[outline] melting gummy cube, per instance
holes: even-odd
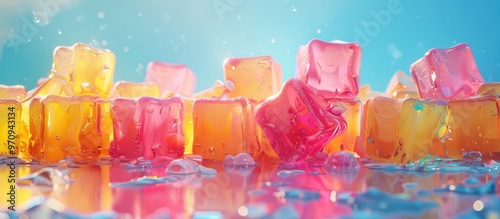
[[[110,93],[110,97],[114,97],[114,98],[118,97],[129,98],[138,98],[143,96],[158,97],[160,96],[160,91],[158,85],[154,83],[137,83],[124,81],[120,81],[116,83],[115,83]]]
[[[325,42],[317,39],[309,41],[308,45],[300,46],[297,57],[297,65],[295,77],[307,84],[312,86],[319,90],[326,98],[349,99],[355,98],[359,92],[359,72],[361,60],[361,49],[359,45],[355,43],[335,42]]]
[[[337,103],[329,102],[314,88],[305,84],[297,79],[291,79],[286,82],[278,95],[268,99],[262,103],[258,105],[255,114],[255,119],[258,125],[263,129],[271,144],[274,150],[281,160],[288,162],[293,162],[302,160],[321,151],[330,140],[345,132],[347,128],[347,124],[345,120],[341,115],[345,110],[343,106]]]
[[[167,156],[176,158],[182,156],[184,151],[183,116],[184,108],[183,101],[179,98],[160,99],[149,97],[143,97],[138,100],[126,99],[118,98],[113,101],[111,107],[111,113],[113,124],[114,139],[111,143],[109,152],[111,157],[117,158],[123,156],[129,159],[135,159],[139,157],[145,157],[150,159],[156,156]]]
[[[346,111],[341,116],[346,120],[347,124],[347,128],[345,132],[341,134],[329,142],[325,147],[323,151],[329,154],[339,151],[354,151],[355,141],[356,141],[356,137],[360,135],[360,129],[361,107],[361,102],[357,99],[352,100],[343,100],[338,102],[345,107]]]
[[[423,57],[412,64],[410,68],[411,74],[418,88],[418,92],[421,98],[442,99],[448,99],[469,97],[475,95],[479,87],[484,81],[477,67],[470,47],[467,44],[463,43],[450,48],[444,49],[431,49]]]
[[[51,95],[44,98],[35,97],[30,104],[30,131],[31,135],[29,149],[30,155],[36,159],[44,159],[50,162],[58,161],[67,156],[72,156],[78,158],[91,158],[99,156],[101,139],[97,133],[97,129],[95,105],[95,98],[91,97],[66,97]]]
[[[392,77],[389,83],[388,84],[385,92],[389,97],[400,98],[405,96],[405,94],[409,94],[411,95],[413,91],[416,95],[416,86],[412,78],[401,71],[397,71]],[[400,93],[404,91],[404,94]],[[414,98],[418,98],[418,95],[417,97]]]
[[[8,86],[4,85],[0,85],[0,99],[6,99],[10,98],[20,100],[24,99],[27,93],[26,89],[21,85]]]
[[[196,79],[195,75],[187,66],[179,64],[172,64],[155,61],[148,64],[146,77],[144,82],[150,82],[155,83],[159,86],[161,94],[167,91],[171,92],[175,94],[180,94],[186,96],[191,96],[194,90]]]
[[[364,107],[362,126],[361,132],[368,157],[375,160],[386,162],[406,163],[420,159],[434,150],[433,145],[437,145],[440,141],[446,141],[449,131],[446,123],[448,120],[449,107],[444,103],[436,101],[422,101],[414,99],[396,99],[384,97],[375,97],[367,102]]]
[[[0,121],[0,139],[0,155],[5,155],[14,156],[18,155],[19,151],[19,145],[20,141],[19,134],[20,136],[21,118],[21,104],[15,99],[0,99],[0,118],[2,118]]]
[[[500,110],[498,98],[489,96],[491,97],[470,98],[451,100],[449,101],[450,113],[448,124],[451,130],[448,140],[444,142],[442,154],[452,158],[461,159],[464,152],[479,151],[483,154],[483,160],[493,159],[495,160],[500,159],[500,122],[498,114]]]
[[[113,79],[115,64],[115,55],[109,50],[98,49],[82,43],[78,43],[70,47],[57,47],[54,52],[53,68],[49,77],[53,77],[55,75],[59,75],[63,77],[67,80],[75,94],[80,95],[88,95],[97,94],[102,97],[109,97],[109,92],[113,85]]]
[[[241,58],[229,58],[224,61],[224,72],[226,83],[230,84],[233,87],[228,94],[229,97],[233,97],[244,96],[251,100],[261,101],[278,92],[282,85],[282,73],[281,66],[269,56],[257,56],[259,57]]]
[[[250,154],[254,159],[263,151],[257,141],[255,124],[253,121],[253,108],[247,99],[243,97],[238,98],[222,99],[199,99],[194,102],[193,109],[193,131],[194,135],[193,148],[193,153],[201,156],[206,159],[222,161],[228,155],[236,155],[243,152]]]

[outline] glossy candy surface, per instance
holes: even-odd
[[[257,56],[259,57],[239,58],[229,58],[224,61],[224,73],[226,85],[235,86],[228,93],[228,97],[233,97],[244,96],[251,100],[261,101],[278,92],[282,85],[282,73],[281,66],[269,56]]]
[[[273,148],[281,160],[291,162],[302,160],[309,156],[321,151],[329,141],[346,131],[347,125],[345,119],[341,116],[345,109],[341,104],[329,102],[314,88],[305,84],[297,79],[291,79],[286,82],[278,95],[268,99],[259,105],[256,110],[255,119],[259,126],[263,129]]]
[[[297,65],[295,77],[299,79],[305,83],[314,87],[327,98],[348,99],[353,99],[358,95],[360,83],[359,78],[359,72],[361,61],[361,49],[359,45],[355,43],[335,42],[327,42],[315,39],[310,41],[308,44],[300,47],[297,56]]]
[[[449,112],[449,108],[446,103],[435,101],[422,101],[414,99],[396,99],[384,97],[377,97],[368,101],[364,107],[361,132],[368,157],[375,160],[386,162],[406,163],[420,159],[435,150],[433,147],[439,144],[436,142],[446,141],[449,137],[449,131],[447,124]]]
[[[442,99],[449,99],[469,97],[475,95],[480,85],[484,83],[484,79],[478,69],[471,50],[467,44],[462,43],[450,48],[444,49],[431,49],[423,57],[412,64],[410,68],[411,74],[418,88],[418,92],[421,98]]]
[[[78,43],[70,47],[57,47],[54,52],[53,68],[50,76],[59,75],[63,77],[67,80],[75,94],[80,95],[92,95],[97,94],[102,97],[108,97],[113,84],[114,73],[116,57],[110,50],[97,49],[85,44]]]
[[[153,158],[156,156],[167,156],[175,158],[182,156],[184,152],[184,146],[183,119],[184,108],[183,101],[179,98],[160,99],[149,97],[143,97],[138,100],[120,98],[113,100],[111,107],[111,114],[113,121],[114,138],[110,146],[110,156],[116,158],[123,156],[129,159],[135,159],[139,157]]]
[[[193,146],[193,153],[201,156],[205,159],[222,161],[228,155],[236,155],[243,152],[247,153],[254,157],[259,156],[263,149],[257,142],[256,125],[253,119],[253,107],[246,98],[240,97],[239,98],[221,99],[199,99],[194,102],[193,107],[193,131],[194,135]]]

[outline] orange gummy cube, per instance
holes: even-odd
[[[243,96],[251,100],[260,101],[267,99],[270,96],[277,93],[281,88],[283,83],[281,66],[269,56],[257,56],[259,57],[241,58],[229,58],[224,61],[224,74],[226,83],[231,90],[228,94],[229,98]]]
[[[44,159],[50,162],[55,162],[60,160],[67,156],[72,156],[76,158],[90,158],[99,156],[101,139],[97,132],[96,112],[94,104],[96,98],[88,97],[66,97],[50,95],[44,98],[38,98],[33,99],[30,105],[30,130],[31,136],[30,140],[29,153],[36,159]]]
[[[499,97],[500,95],[500,82],[494,82],[492,83],[485,83],[480,85],[477,92],[477,96],[495,96]]]
[[[255,158],[259,156],[262,151],[262,147],[258,144],[256,136],[256,125],[253,119],[253,108],[247,99],[243,97],[238,98],[224,99],[199,99],[194,102],[193,107],[193,131],[194,135],[193,148],[193,153],[201,156],[205,159],[222,161],[226,155],[236,155],[240,153],[245,152],[251,155]]]
[[[160,95],[160,91],[158,85],[154,83],[149,83],[145,82],[141,83],[137,83],[124,81],[120,81],[116,83],[115,83],[113,87],[110,92],[110,97],[114,97],[114,98],[118,97],[129,98],[138,98],[144,96],[155,97],[159,97]]]
[[[75,95],[68,82],[64,78],[63,76],[58,75],[54,75],[54,76],[44,81],[38,86],[34,89],[28,92],[25,99],[21,101],[22,107],[23,108],[21,116],[20,145],[20,149],[19,158],[32,158],[28,150],[30,135],[29,131],[30,129],[30,114],[30,110],[29,110],[31,102],[34,98],[41,97],[45,97],[49,95],[68,96],[75,96]]]
[[[367,102],[364,108],[363,115],[363,119],[361,132],[368,157],[375,160],[386,162],[407,163],[424,157],[434,149],[432,147],[447,139],[448,128],[446,124],[449,112],[449,107],[444,103],[436,101],[422,101],[415,99],[396,99],[384,97],[375,97]]]
[[[81,95],[97,94],[103,97],[108,97],[113,84],[113,77],[115,66],[115,55],[109,50],[98,49],[82,43],[78,43],[70,47],[57,47],[54,52],[53,68],[50,77],[56,75],[60,75],[68,81],[76,95]]]
[[[8,86],[4,85],[0,85],[0,99],[6,99],[10,98],[20,100],[24,99],[27,93],[26,89],[21,85]]]
[[[21,115],[21,104],[17,100],[13,99],[0,99],[0,147],[0,155],[16,156],[19,152],[20,135]]]
[[[347,130],[343,133],[336,137],[326,145],[323,151],[331,155],[334,152],[347,150],[353,152],[355,144],[356,139],[360,134],[360,129],[361,107],[361,103],[359,99],[355,99],[353,100],[344,100],[340,101],[334,100],[341,104],[345,107],[346,111],[342,115],[347,123]]]
[[[450,112],[450,116],[448,124],[451,130],[449,139],[444,142],[444,146],[442,154],[452,158],[462,158],[463,152],[476,151],[480,151],[483,155],[483,160],[493,159],[496,160],[500,159],[500,130],[499,103],[497,97],[482,97],[478,98],[470,98],[449,100]]]

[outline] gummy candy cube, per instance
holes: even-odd
[[[25,99],[21,101],[22,107],[24,109],[21,113],[20,148],[20,152],[18,156],[21,158],[31,158],[28,148],[30,139],[29,127],[30,123],[30,110],[29,110],[31,102],[34,98],[41,97],[45,97],[49,95],[55,95],[68,97],[75,96],[73,91],[67,81],[62,76],[58,75],[54,75],[54,76],[46,80],[41,84],[34,89],[28,92]]]
[[[415,91],[416,93],[416,86],[412,78],[401,71],[397,71],[392,77],[386,88],[385,94],[386,93],[389,97],[393,97],[396,98],[396,96],[401,96],[405,94],[397,94],[401,91]]]
[[[375,160],[386,162],[407,163],[422,158],[431,152],[433,145],[436,145],[447,138],[448,129],[446,123],[448,118],[449,108],[445,103],[434,101],[422,101],[414,99],[397,99],[385,97],[376,97],[367,101],[364,107],[361,132],[368,157]]]
[[[284,85],[279,94],[268,99],[257,106],[255,114],[255,119],[257,123],[264,131],[276,153],[282,161],[293,162],[302,160],[323,150],[327,143],[339,135],[345,132],[347,128],[347,124],[345,120],[341,115],[344,111],[344,107],[339,104],[332,101],[330,103],[314,88],[305,84],[298,79],[290,79]]]
[[[135,100],[131,99],[115,98],[111,104],[111,116],[113,124],[113,139],[110,145],[109,153],[111,157],[118,158],[124,156],[129,159],[134,159],[140,157],[145,153],[139,138],[140,126],[139,121],[140,117],[140,113]],[[149,153],[151,157],[153,153]]]
[[[70,47],[57,47],[54,52],[53,68],[50,77],[56,75],[60,75],[68,81],[76,95],[86,95],[97,94],[103,97],[109,97],[109,92],[113,85],[113,77],[115,65],[115,56],[111,51],[94,48],[88,45],[80,43],[78,43]]]
[[[369,84],[365,84],[360,87],[360,90],[358,96],[362,104],[365,104],[367,100],[371,99],[375,97],[384,96],[388,96],[383,92],[377,91],[373,91],[372,92],[371,87]]]
[[[479,151],[483,154],[483,159],[487,160],[492,159],[496,160],[500,159],[500,122],[498,114],[500,109],[497,97],[481,97],[479,98],[472,98],[449,100],[450,114],[448,124],[451,130],[449,135],[449,139],[444,142],[444,152],[438,153],[438,156],[442,154],[452,158],[461,159],[464,152]]]
[[[10,98],[20,100],[24,99],[27,93],[26,88],[25,90],[24,86],[18,85],[10,86],[0,85],[0,99],[6,99]]]
[[[176,97],[167,99],[160,99],[149,97],[142,97],[137,101],[129,99],[118,98],[112,101],[111,109],[111,113],[113,124],[114,139],[111,143],[109,152],[111,157],[117,158],[123,156],[129,159],[135,159],[139,157],[144,157],[150,159],[156,156],[163,156],[178,157],[183,155],[184,151],[183,118],[184,107],[181,99]]]
[[[183,131],[184,127],[183,123],[184,105],[182,99],[175,97],[167,99],[159,99],[151,97],[141,97],[138,102],[141,111],[140,124],[140,138],[145,148],[150,148],[153,155],[149,154],[149,150],[145,150],[145,157],[149,158],[157,156],[181,157],[184,153],[184,135]]]
[[[480,86],[477,91],[477,96],[495,96],[500,97],[500,84],[499,82],[495,82],[493,83],[485,83]]]
[[[356,141],[356,137],[360,135],[361,102],[357,99],[352,100],[343,100],[338,102],[345,107],[346,111],[341,116],[346,120],[347,124],[347,130],[329,142],[325,147],[323,151],[329,154],[339,151],[354,151],[355,141]]]
[[[111,107],[112,99],[99,99],[96,101],[97,115],[96,117],[97,121],[97,132],[101,137],[101,152],[100,157],[110,157],[109,152],[110,144],[113,139],[113,122],[111,116]]]
[[[448,99],[469,97],[475,95],[479,87],[484,81],[477,67],[470,47],[466,44],[462,43],[450,48],[444,49],[432,49],[427,52],[424,57],[412,64],[410,68],[411,74],[418,88],[418,92],[421,98],[442,99]]]
[[[278,92],[282,85],[282,73],[281,66],[269,56],[257,56],[259,57],[239,58],[229,58],[224,61],[224,74],[226,83],[231,89],[227,96],[232,97],[244,96],[251,100],[261,101]]]
[[[359,45],[355,43],[333,42],[325,42],[317,39],[309,41],[308,45],[300,46],[297,57],[297,65],[295,77],[307,84],[312,86],[319,90],[322,95],[326,98],[351,99],[355,98],[359,92],[359,72],[361,60],[361,49]]]
[[[19,152],[19,147],[20,139],[19,139],[21,120],[21,104],[15,99],[0,99],[0,119],[0,134],[0,142],[2,142],[0,145],[0,155],[17,156]]]
[[[204,97],[209,98],[217,98],[221,97],[226,94],[232,89],[222,82],[218,80],[217,79],[214,86],[205,90],[199,92],[192,95],[192,97],[196,98],[200,98]]]
[[[253,107],[246,98],[242,97],[237,98],[223,99],[199,99],[194,102],[193,107],[193,131],[194,135],[193,148],[193,153],[201,156],[205,159],[222,161],[226,155],[236,155],[240,153],[245,152],[251,155],[255,158],[263,151],[257,141],[255,124],[253,121]]]
[[[143,96],[158,97],[160,96],[160,91],[158,85],[154,83],[137,83],[124,81],[120,81],[116,83],[115,83],[110,93],[110,97],[114,97],[114,98],[118,97],[129,98],[138,98]]]
[[[29,149],[30,154],[36,159],[44,159],[50,162],[55,162],[60,160],[67,156],[71,156],[77,158],[90,158],[99,156],[100,152],[100,143],[101,139],[97,132],[97,125],[95,117],[95,98],[91,97],[66,97],[50,95],[42,99],[38,97],[34,98],[30,105],[30,131],[31,135]]]
[[[186,96],[191,96],[194,90],[196,79],[195,75],[186,65],[164,63],[155,61],[156,62],[150,62],[147,67],[147,72],[145,82],[150,82],[155,83],[159,86],[161,94],[167,91],[171,92],[175,94],[180,94]]]

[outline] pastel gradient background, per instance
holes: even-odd
[[[0,84],[24,84],[29,90],[34,87],[38,78],[47,76],[51,68],[53,51],[56,46],[81,42],[112,50],[117,58],[115,80],[143,81],[148,62],[154,60],[188,65],[198,77],[196,91],[211,87],[216,79],[223,79],[222,63],[225,58],[264,55],[270,55],[282,65],[285,79],[294,77],[296,54],[299,46],[314,38],[329,41],[336,39],[347,41],[358,41],[363,49],[361,68],[361,84],[370,83],[375,90],[383,90],[394,72],[402,70],[408,73],[410,64],[424,55],[427,50],[434,47],[445,48],[464,41],[471,46],[479,68],[486,81],[500,81],[500,1],[489,0],[481,1],[464,0],[460,1],[402,0],[367,1],[363,0],[342,1],[268,0],[157,0],[143,1],[121,0],[1,0],[0,5]]]

